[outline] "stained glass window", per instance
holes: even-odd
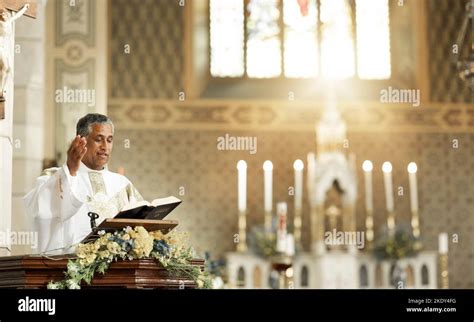
[[[317,18],[317,11],[316,0],[308,0],[308,10],[304,17],[296,0],[284,0],[283,4],[284,24],[284,73],[286,77],[296,77],[306,78],[318,76],[318,51]]]
[[[217,77],[238,77],[244,75],[244,6],[242,0],[210,0],[210,38],[211,54],[210,65],[211,75]]]
[[[352,32],[352,23],[350,13],[350,6],[346,0],[321,0],[320,8],[321,12],[320,18],[322,26],[321,31],[322,36],[321,43],[322,50],[321,53],[321,59],[322,73],[324,77],[339,79],[354,76],[355,70],[355,65],[354,48]]]
[[[357,0],[356,4],[357,40],[358,76],[362,79],[389,79],[391,75],[390,43],[389,24],[389,11],[388,0]]]
[[[278,77],[281,73],[281,43],[279,37],[280,30],[279,23],[279,15],[278,0],[253,0],[248,3],[247,10],[248,10],[247,31],[247,73],[249,77],[260,78]]]
[[[311,78],[320,77],[342,79],[356,76],[362,79],[389,79],[391,74],[389,13],[389,0],[356,0],[353,8],[348,0],[210,0],[210,11],[211,75],[215,77],[241,77],[245,75],[251,78],[273,78],[283,76],[289,78]],[[351,14],[354,7],[356,12]]]

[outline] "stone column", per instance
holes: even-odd
[[[46,37],[45,32],[45,8],[46,0],[37,0],[37,19],[20,19],[16,21],[15,34],[15,67],[14,96],[15,106],[13,122],[13,156],[12,211],[12,232],[29,232],[31,228],[31,222],[25,215],[22,199],[27,192],[33,187],[36,177],[41,173],[44,154],[43,148],[45,144],[44,137],[44,84],[45,80],[44,59]],[[35,241],[25,239],[22,245],[12,245],[12,252],[16,254],[32,252],[32,247]]]

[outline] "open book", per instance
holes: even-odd
[[[140,201],[135,203],[131,203],[125,206],[115,217],[116,218],[148,219],[161,220],[165,217],[183,201],[173,196],[164,198],[156,199],[151,202],[144,201]]]

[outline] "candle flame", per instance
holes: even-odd
[[[237,165],[237,169],[239,170],[243,170],[247,169],[247,163],[243,160],[239,160],[241,161],[238,161]]]
[[[373,165],[371,161],[369,160],[365,160],[362,165],[363,171],[368,172],[372,171],[373,167]]]
[[[417,171],[417,166],[415,162],[410,162],[408,165],[407,169],[409,173],[416,173]]]
[[[392,166],[390,162],[387,161],[383,163],[382,170],[385,173],[391,173],[392,171]]]
[[[294,170],[299,171],[303,170],[304,166],[303,161],[299,159],[295,160],[293,165],[294,169]]]
[[[265,171],[269,171],[273,170],[273,165],[271,161],[267,160],[266,160],[263,165],[264,172]]]

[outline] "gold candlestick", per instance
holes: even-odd
[[[394,235],[395,231],[395,216],[394,211],[389,211],[387,220],[387,224],[389,235]]]
[[[246,252],[247,250],[246,237],[246,212],[244,211],[240,211],[239,214],[238,224],[239,234],[239,238],[237,246],[237,251],[240,252]]]
[[[373,248],[374,236],[374,231],[373,226],[374,228],[373,217],[373,211],[372,209],[368,209],[367,211],[366,224],[366,231],[367,249],[370,250]]]
[[[444,289],[448,289],[449,287],[449,271],[448,258],[448,254],[440,254],[439,259],[440,264],[441,280],[441,288]]]
[[[421,234],[420,234],[419,215],[417,210],[413,210],[415,211],[412,211],[412,217],[411,221],[412,231],[413,235],[416,240],[414,245],[415,249],[420,250],[422,247],[421,241],[419,239]]]
[[[411,222],[413,235],[415,238],[419,238],[420,236],[419,218],[418,211],[416,210],[414,211],[412,211],[412,218]]]
[[[271,211],[265,211],[264,218],[264,226],[266,231],[271,231],[272,227],[272,216]]]

